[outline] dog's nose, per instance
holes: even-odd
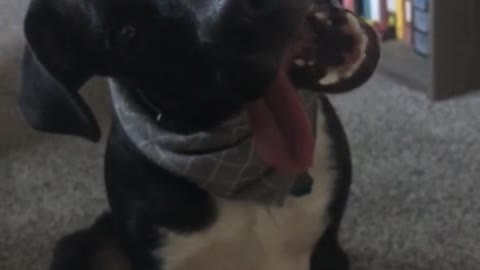
[[[257,11],[261,11],[264,7],[265,9],[265,0],[245,0],[245,4],[244,2],[245,8],[246,8],[250,10]]]
[[[209,18],[208,23],[205,25],[208,29],[206,34],[210,36],[214,42],[225,48],[238,49],[240,53],[253,50],[257,52],[266,49],[271,49],[282,43],[285,43],[291,36],[297,27],[303,20],[310,0],[217,0],[215,8],[217,11],[209,14],[216,14]]]
[[[266,12],[271,11],[277,9],[283,9],[287,8],[288,9],[304,5],[305,1],[301,0],[233,0],[227,1],[229,0],[224,0],[227,6],[234,8],[239,8],[239,10],[243,8],[243,11],[248,13],[249,11],[254,12]]]

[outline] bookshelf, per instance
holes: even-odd
[[[410,2],[410,6],[407,5],[406,9],[411,8],[410,13],[404,16],[407,40],[396,37],[384,40],[382,46],[382,56],[379,66],[378,71],[413,88],[421,91],[433,100],[442,100],[454,98],[480,89],[480,52],[480,0],[401,0]],[[420,17],[422,21],[418,27],[417,23],[419,16],[414,13],[416,6],[423,3],[428,3],[428,12]],[[423,35],[420,43],[416,45],[415,32],[420,28]],[[360,1],[370,1],[378,3],[392,0],[356,0]],[[406,20],[410,17],[411,21]]]

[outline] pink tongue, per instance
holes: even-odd
[[[296,90],[284,72],[280,71],[263,99],[253,102],[247,106],[247,112],[258,152],[263,159],[271,166],[278,171],[283,173],[296,174],[304,172],[313,164],[313,157],[314,139],[311,127]]]

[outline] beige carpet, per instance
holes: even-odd
[[[355,170],[355,182],[342,237],[354,261],[354,270],[479,270],[480,264],[480,97],[476,96],[433,105],[419,95],[377,74],[362,90],[334,99],[351,139]],[[102,176],[103,143],[95,146],[83,140],[36,133],[26,126],[16,108],[15,97],[18,83],[17,76],[19,56],[23,44],[21,23],[26,0],[0,0],[0,270],[43,270],[47,267],[54,241],[67,232],[83,227],[105,208],[105,201]],[[97,81],[89,84],[85,93],[100,119],[106,133],[111,109],[102,84]]]

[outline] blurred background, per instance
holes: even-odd
[[[454,269],[477,270],[480,264],[480,112],[480,96],[475,83],[480,77],[474,61],[480,53],[479,38],[472,25],[476,19],[468,16],[480,13],[478,0],[449,1],[435,0],[435,4],[427,2],[427,8],[416,2],[392,2],[405,13],[388,12],[388,1],[379,0],[366,4],[361,1],[345,3],[362,14],[375,25],[384,39],[384,57],[376,74],[367,84],[350,93],[331,97],[343,121],[350,140],[354,162],[354,185],[342,232],[342,240],[354,260],[353,270],[449,270]],[[25,42],[22,31],[22,21],[28,0],[0,0],[0,270],[38,270],[47,268],[54,242],[66,233],[85,227],[107,207],[104,194],[103,171],[104,137],[101,143],[95,144],[76,138],[38,133],[29,128],[23,120],[16,106],[20,57]],[[103,81],[98,79],[89,82],[82,92],[92,106],[101,124],[104,136],[108,131],[111,111],[108,92]],[[421,30],[426,45],[415,45],[415,24],[407,21],[416,8],[426,13],[428,27]],[[445,18],[447,8],[451,13],[449,19],[439,20],[439,16]],[[406,28],[397,29],[403,21]]]

